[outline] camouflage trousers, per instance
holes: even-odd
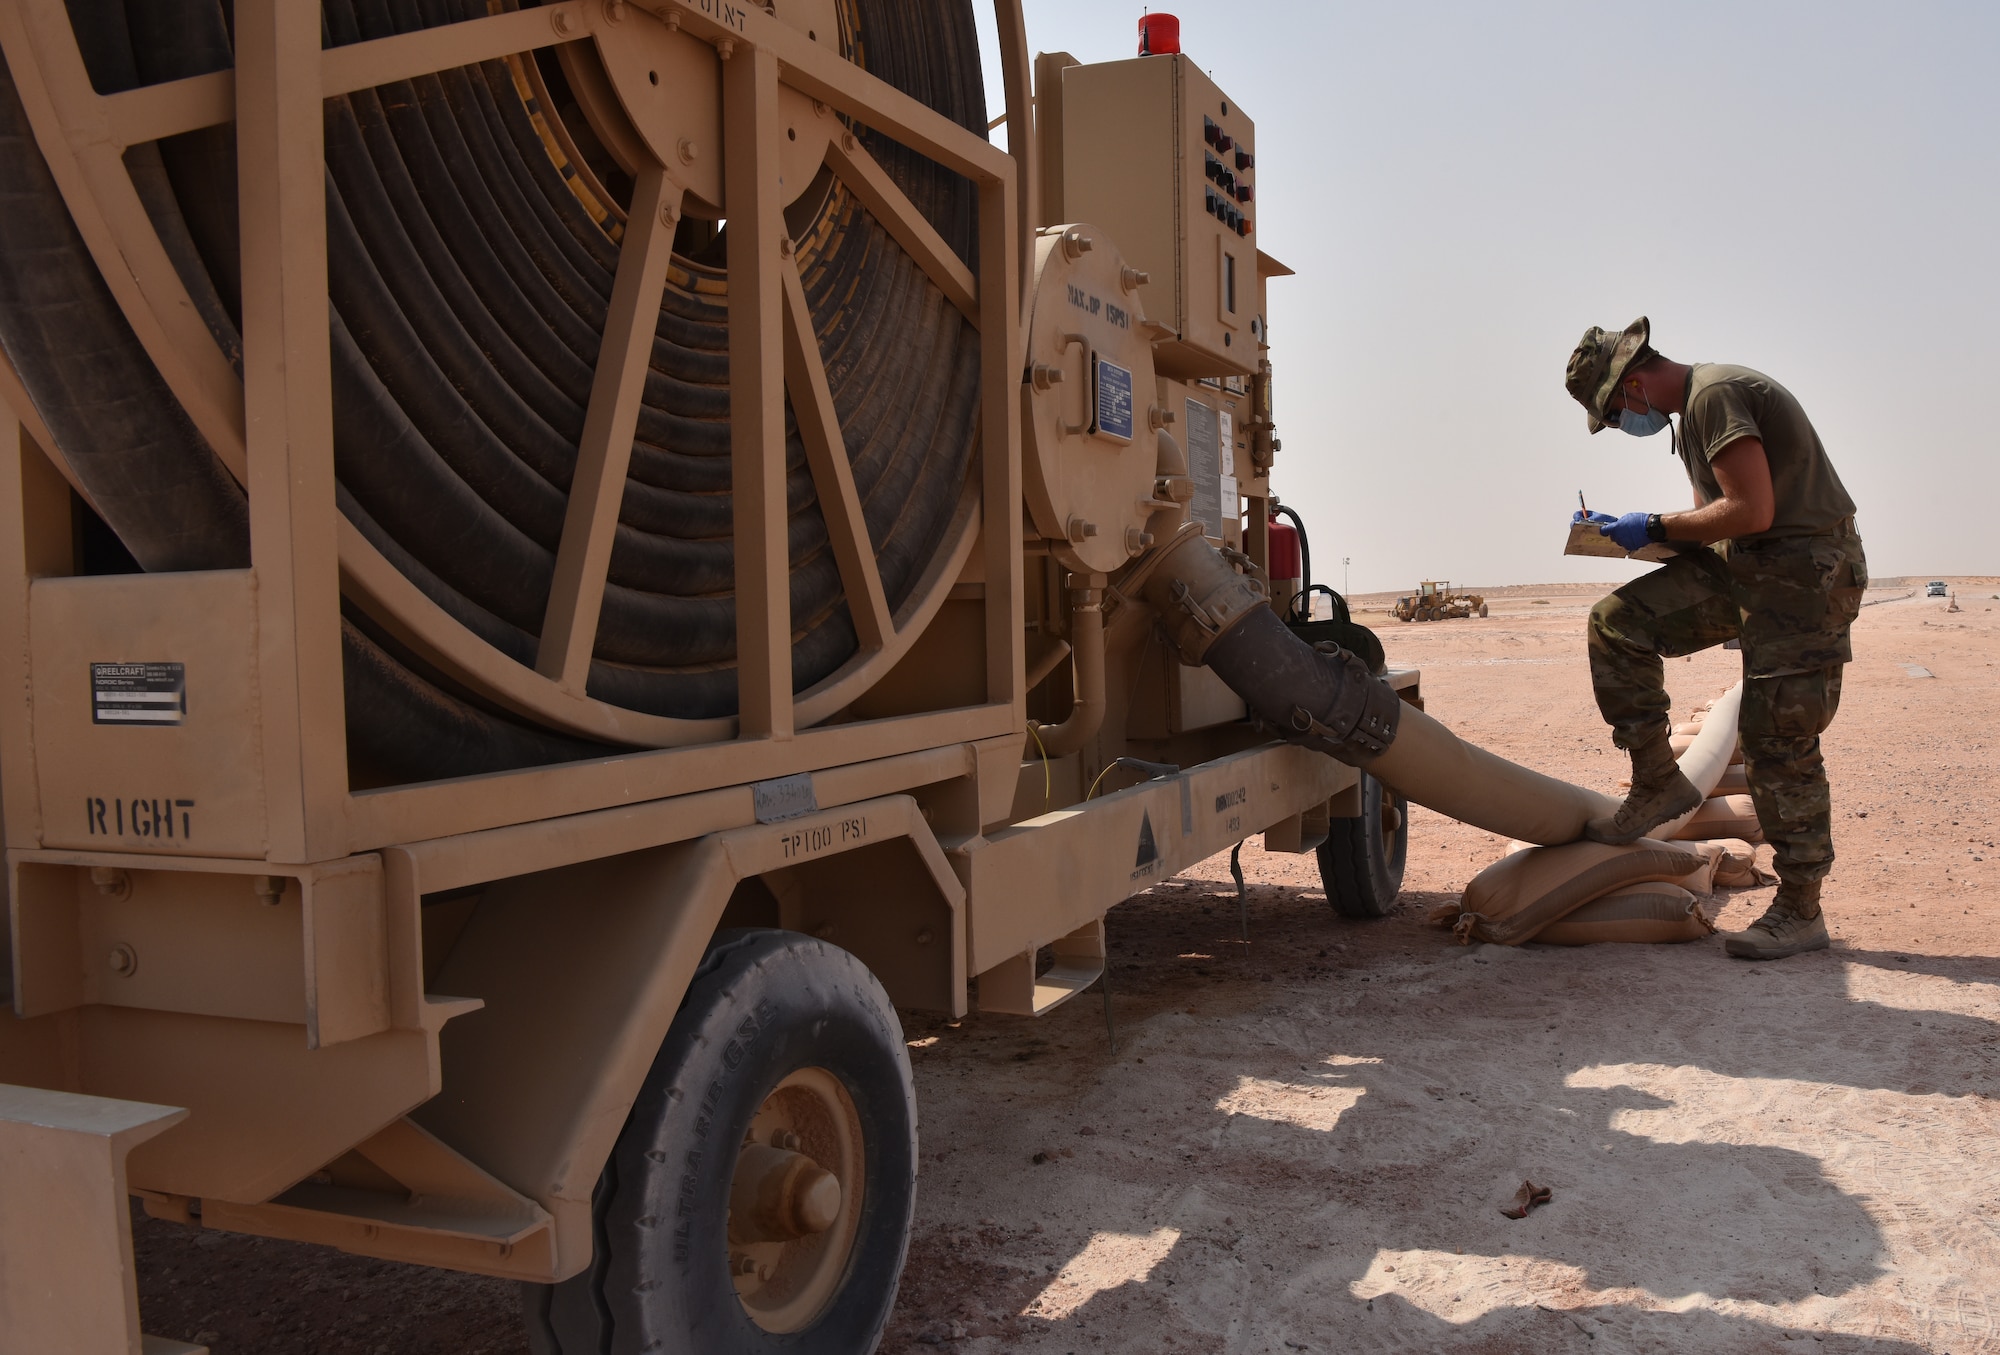
[[[1851,659],[1849,633],[1868,579],[1861,538],[1846,525],[1829,533],[1690,551],[1614,592],[1592,609],[1587,643],[1595,697],[1619,747],[1630,749],[1668,733],[1670,702],[1664,683],[1663,658],[1683,656],[1733,640],[1741,642],[1745,687],[1739,723],[1747,779],[1763,834],[1773,846],[1779,878],[1801,883],[1822,879],[1833,865],[1829,790],[1819,739],[1839,708],[1843,665]]]

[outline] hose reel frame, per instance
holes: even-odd
[[[340,593],[389,638],[484,703],[546,729],[589,740],[567,756],[616,751],[611,745],[663,748],[808,727],[842,708],[906,653],[962,572],[994,504],[1018,495],[1011,423],[996,411],[1011,399],[1018,298],[1004,285],[982,296],[973,278],[851,133],[835,139],[827,162],[886,229],[940,284],[948,298],[994,332],[978,337],[984,372],[976,434],[985,445],[1009,448],[969,476],[950,516],[947,537],[901,606],[889,612],[880,588],[866,585],[868,529],[850,521],[841,572],[844,594],[866,600],[862,642],[850,660],[793,698],[784,628],[765,625],[763,709],[738,718],[679,719],[593,698],[572,662],[521,662],[448,613],[347,514],[314,509],[337,551]],[[240,80],[228,70],[102,95],[93,91],[61,0],[24,0],[0,16],[0,41],[48,168],[112,298],[192,428],[237,485],[258,485],[238,353],[220,349],[175,266],[173,241],[158,238],[126,151],[233,119]],[[762,86],[795,88],[977,183],[981,233],[1017,246],[1024,209],[1008,157],[908,96],[816,49],[767,13],[732,13],[735,25],[712,19],[700,5],[664,0],[648,9],[589,0],[566,0],[534,10],[503,13],[318,52],[319,93],[330,96],[564,41],[629,42],[646,24],[694,35],[728,58],[763,64]],[[838,477],[840,438],[816,344],[802,344],[797,290],[778,267],[778,285],[760,302],[778,314],[757,356],[802,414],[818,422],[817,481]],[[1007,657],[1020,646],[1002,619],[989,628],[989,702],[1017,705]],[[1004,532],[988,532],[988,577],[1011,578]],[[817,483],[823,505],[838,501],[841,487]],[[61,467],[90,502],[86,479],[66,463]],[[766,612],[786,609],[766,578]],[[323,500],[332,487],[320,482],[301,491]],[[780,530],[775,571],[784,576]],[[324,597],[316,621],[331,621]]]

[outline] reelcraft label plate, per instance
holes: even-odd
[[[1131,371],[1100,357],[1096,363],[1095,432],[1129,441],[1133,434],[1133,380]]]
[[[92,694],[92,723],[101,724],[179,726],[187,714],[185,666],[178,662],[93,662],[90,666]]]

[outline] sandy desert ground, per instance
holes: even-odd
[[[1679,946],[1463,947],[1421,920],[1501,851],[1498,839],[1417,809],[1403,905],[1390,919],[1356,924],[1331,915],[1311,859],[1247,848],[1249,942],[1220,856],[1113,911],[1115,1055],[1095,991],[1041,1020],[907,1017],[925,1148],[917,1226],[887,1355],[1313,1351],[2000,1352],[2000,857],[1993,846],[2000,799],[2000,580],[1959,580],[1957,614],[1907,580],[1871,591],[1829,750],[1840,859],[1826,891],[1833,950],[1766,966],[1728,960],[1715,940]],[[146,1329],[211,1342],[219,1355],[513,1355],[524,1350],[511,1286],[145,1221],[137,1228]],[[1583,655],[1583,619],[1595,588],[1496,591],[1491,618],[1416,626],[1375,615],[1395,664],[1422,666],[1427,708],[1470,739],[1550,772],[1611,791],[1624,772],[1591,703]],[[1708,700],[1732,682],[1737,655],[1718,651],[1668,665],[1678,711]],[[1525,1178],[1552,1188],[1553,1202],[1518,1222],[1498,1212]],[[1720,898],[1722,926],[1743,926],[1768,902],[1769,887]]]

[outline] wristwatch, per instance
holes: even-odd
[[[1646,534],[1649,540],[1655,542],[1665,542],[1667,538],[1664,527],[1662,515],[1658,513],[1649,513],[1646,519]]]

